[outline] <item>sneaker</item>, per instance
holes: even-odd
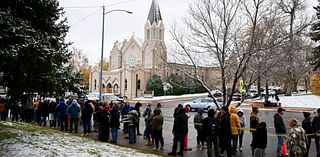
[[[155,147],[151,150],[155,151],[159,150]]]
[[[242,147],[240,147],[239,150],[241,153],[243,151]]]
[[[138,133],[137,136],[142,136],[142,134],[140,133]]]
[[[201,148],[201,144],[197,144],[197,148]]]
[[[160,150],[164,150],[164,147],[162,146],[161,145]]]

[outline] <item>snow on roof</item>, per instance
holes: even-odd
[[[133,35],[133,37],[137,42],[139,45],[140,46],[142,46],[144,42],[145,41],[141,38],[137,37]]]
[[[123,69],[121,68],[117,69],[115,69],[110,71],[110,73],[115,72],[119,72]]]

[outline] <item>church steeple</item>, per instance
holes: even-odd
[[[150,23],[152,26],[154,23],[159,24],[160,21],[162,21],[162,19],[159,6],[157,0],[153,0],[149,11],[148,19],[147,19]]]

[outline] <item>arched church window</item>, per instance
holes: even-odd
[[[147,39],[150,39],[150,30],[148,28],[147,33]]]
[[[125,90],[127,90],[127,79],[125,79]]]
[[[94,89],[96,89],[97,80],[95,78],[94,83]]]
[[[141,83],[140,78],[137,82],[137,89],[140,90]]]

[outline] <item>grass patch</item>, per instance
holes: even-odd
[[[94,155],[98,157],[101,157],[102,156],[98,151],[94,149],[91,149],[86,151],[91,155]]]
[[[15,138],[17,135],[18,134],[10,132],[6,129],[4,129],[0,127],[0,141],[5,140],[3,139],[8,139]]]

